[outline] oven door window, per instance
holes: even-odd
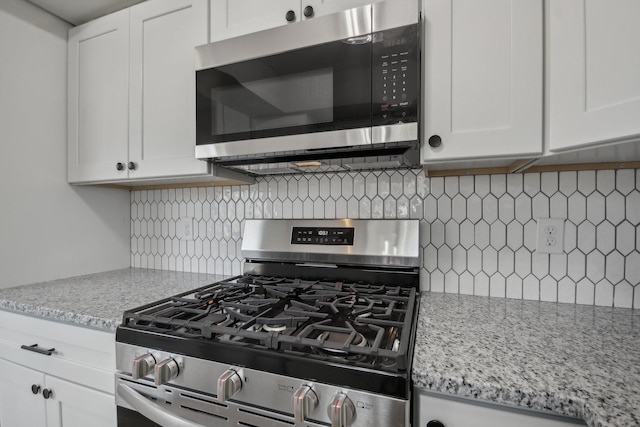
[[[117,408],[117,415],[118,427],[164,427],[152,421],[135,411],[119,406]]]
[[[197,145],[327,131],[351,129],[371,126],[371,37],[366,36],[355,41],[337,41],[234,64],[203,70],[197,72]]]

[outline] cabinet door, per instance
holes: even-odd
[[[41,393],[33,394],[31,389],[32,385],[39,386],[41,390],[45,388],[44,375],[36,371],[0,359],[0,426],[5,427],[45,426],[45,400]]]
[[[423,0],[424,30],[423,56],[424,60],[424,109],[422,158],[425,163],[464,159],[526,156],[540,154],[542,150],[543,46],[543,0]],[[427,142],[433,136],[440,136],[440,146],[433,147]]]
[[[134,169],[129,170],[130,179],[207,174],[208,164],[195,158],[195,85],[194,46],[207,44],[208,17],[208,0],[159,0],[151,2],[144,2],[131,8],[130,61],[131,65],[130,84],[130,114],[129,161],[134,163]]]
[[[325,15],[373,3],[371,0],[302,0],[301,8],[303,12],[306,7],[309,6],[313,7],[314,13],[313,17]],[[308,19],[303,16],[303,19]]]
[[[636,0],[588,1],[580,0],[564,0],[560,1],[549,1],[548,23],[549,39],[549,73],[548,77],[549,93],[549,149],[554,150],[563,150],[585,145],[640,136],[640,25],[640,3]]]
[[[295,14],[295,22],[301,19],[301,0],[211,0],[211,28],[210,41],[212,42],[267,29],[287,24],[286,13],[292,10]]]
[[[117,426],[116,408],[114,396],[84,387],[54,377],[46,376],[46,386],[52,393],[51,397],[46,400],[47,410],[47,427],[113,427]],[[26,425],[37,425],[35,424],[22,424]]]
[[[128,155],[128,134],[129,46],[129,10],[124,10],[69,30],[68,74],[68,182],[85,182],[128,178],[126,167],[118,171],[117,162],[126,166]]]

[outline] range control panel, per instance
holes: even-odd
[[[384,31],[373,34],[373,125],[384,125],[413,122],[417,122],[419,91],[419,63],[420,49],[418,25],[417,24]]]
[[[322,228],[316,227],[293,227],[291,242],[293,244],[333,245],[353,245],[354,239],[354,228],[342,228],[326,227]]]

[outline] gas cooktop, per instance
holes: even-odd
[[[393,372],[406,370],[406,356],[416,302],[415,288],[366,283],[314,280],[271,276],[243,275],[213,284],[125,312],[123,325],[142,331],[165,334],[174,337],[214,341],[244,348],[267,349],[283,353]]]

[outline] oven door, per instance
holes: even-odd
[[[274,411],[267,408],[244,404],[238,401],[230,400],[221,403],[212,395],[174,386],[169,384],[157,387],[150,380],[132,380],[129,375],[117,373],[116,378],[116,396],[118,427],[228,427],[241,425],[259,427],[289,427],[296,424],[292,415]],[[326,427],[326,423],[321,424],[307,419],[304,426],[311,427]]]
[[[210,158],[249,155],[276,152],[329,148],[370,144],[372,119],[372,56],[371,10],[368,6],[351,10],[362,12],[362,16],[336,14],[202,46],[196,49],[197,128],[196,155],[200,158]]]
[[[219,403],[210,396],[170,387],[156,387],[150,384],[119,378],[116,381],[116,396],[118,427],[195,427],[235,425],[235,421],[231,422],[224,414],[228,405]]]

